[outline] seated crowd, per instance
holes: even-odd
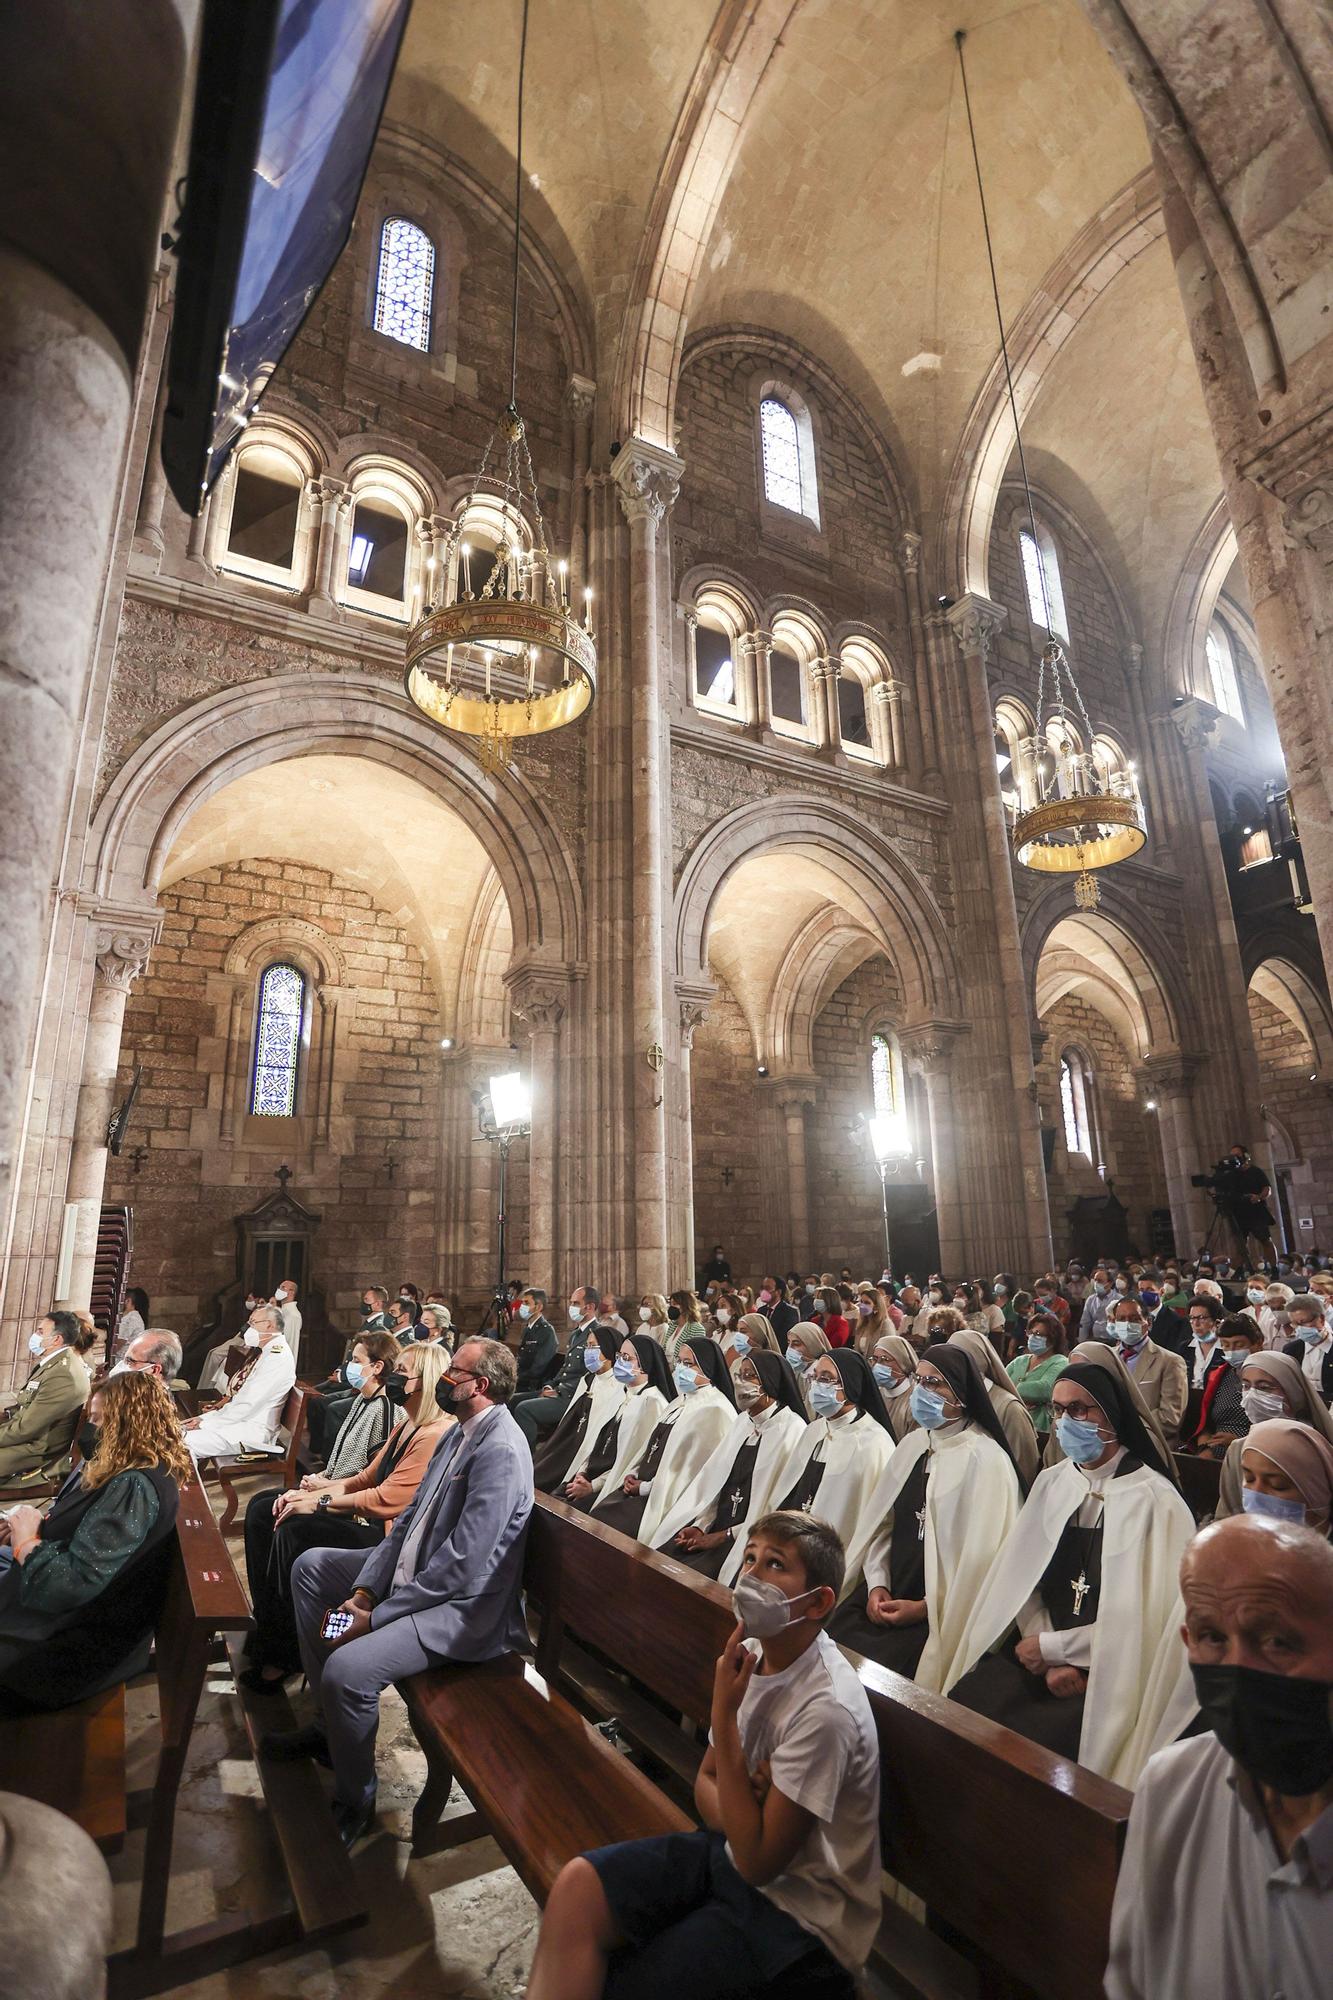
[[[310,1469],[296,1486],[256,1491],[246,1509],[243,1553],[255,1618],[243,1683],[259,1697],[305,1675],[312,1718],[260,1745],[271,1760],[315,1758],[332,1770],[335,1821],[349,1847],[373,1826],[381,1693],[438,1662],[482,1661],[529,1648],[520,1590],[526,1526],[537,1491],[732,1591],[738,1627],[717,1666],[710,1743],[694,1791],[701,1832],[595,1851],[568,1865],[551,1892],[529,1990],[533,2000],[665,1993],[688,1977],[700,1993],[849,1994],[879,1925],[878,1748],[855,1657],[870,1659],[1136,1793],[1106,1989],[1116,1996],[1204,1992],[1181,1977],[1197,1951],[1217,1965],[1208,1992],[1321,1991],[1333,1927],[1333,1276],[1299,1264],[1271,1282],[1215,1264],[1125,1262],[1015,1278],[856,1281],[851,1272],[771,1275],[737,1286],[720,1245],[694,1288],[621,1301],[592,1283],[574,1287],[556,1316],[543,1289],[512,1282],[496,1338],[458,1333],[443,1293],[368,1285],[343,1358],[306,1399]],[[248,1299],[240,1338],[206,1354],[193,1413],[180,1414],[182,1347],[134,1297],[95,1382],[87,1317],[55,1310],[32,1333],[32,1374],[0,1427],[0,1484],[16,1505],[0,1520],[0,1716],[64,1706],[141,1670],[153,1632],[179,1496],[197,1466],[277,1452],[302,1334],[294,1285]],[[1184,1460],[1212,1460],[1218,1497],[1202,1534],[1180,1488]],[[1198,1896],[1170,1898],[1183,1855],[1196,1856]],[[1280,1916],[1263,1901],[1265,1880],[1289,1885]],[[56,1479],[45,1515],[22,1494]]]

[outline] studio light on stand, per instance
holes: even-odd
[[[898,1111],[871,1116],[866,1122],[872,1152],[880,1179],[885,1253],[885,1270],[892,1276],[892,1260],[887,1186],[889,1177],[900,1175],[911,1156],[911,1139],[906,1117]]]
[[[509,1151],[515,1140],[530,1137],[532,1104],[530,1085],[520,1072],[514,1071],[490,1077],[486,1094],[478,1099],[480,1137],[497,1148],[498,1158],[497,1266],[494,1293],[477,1329],[480,1334],[494,1317],[497,1338],[504,1339],[508,1321],[506,1295],[507,1215],[507,1175]]]

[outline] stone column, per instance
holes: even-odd
[[[1194,1122],[1193,1085],[1201,1066],[1201,1057],[1177,1051],[1146,1059],[1136,1079],[1144,1095],[1155,1100],[1167,1187],[1177,1254],[1183,1258],[1195,1256],[1206,1235],[1212,1219],[1211,1203],[1205,1191],[1192,1188],[1190,1174],[1206,1170],[1200,1163],[1198,1138]],[[1232,1249],[1229,1238],[1224,1248]]]
[[[131,388],[158,261],[158,244],[198,0],[109,0],[91,9],[74,0],[49,0],[41,9],[9,8],[0,31],[0,611],[0,906],[5,910],[0,979],[6,1002],[0,1027],[0,1214],[7,1213],[21,1128],[69,778],[103,592],[131,413]]]
[[[576,593],[583,587],[588,571],[587,533],[587,478],[591,456],[591,427],[596,398],[596,383],[590,379],[576,374],[571,376],[566,391],[566,402],[571,418],[571,444],[568,537],[571,583]],[[573,601],[581,602],[576,594]]]
[[[813,722],[817,744],[831,756],[836,756],[842,749],[841,716],[838,701],[838,682],[841,676],[841,663],[837,658],[824,656],[811,663],[810,672],[813,697]]]
[[[878,748],[883,750],[888,767],[901,772],[905,763],[902,718],[903,683],[895,680],[876,683],[868,692],[872,745],[879,738]]]
[[[171,310],[167,292],[171,272],[164,266],[158,273],[158,296],[160,303],[148,341],[149,365],[157,370],[154,410],[134,530],[134,550],[158,563],[164,551],[163,518],[168,488],[162,457],[162,437],[167,395],[166,351],[171,325]]]
[[[631,689],[630,736],[633,771],[631,891],[632,993],[631,1109],[635,1148],[634,1249],[637,1287],[657,1290],[671,1264],[667,1225],[667,1181],[663,1027],[666,913],[669,907],[670,872],[664,832],[670,747],[664,742],[665,690],[663,655],[670,642],[669,548],[662,528],[678,493],[683,464],[673,453],[636,439],[619,452],[611,468],[630,533],[628,668]]]
[[[455,525],[448,517],[432,514],[418,520],[415,531],[420,553],[420,574],[417,606],[413,614],[417,618],[443,601]]]
[[[530,1040],[530,1083],[532,1103],[532,1127],[528,1150],[529,1172],[529,1227],[528,1260],[533,1280],[554,1297],[559,1293],[560,1247],[558,1239],[557,1204],[560,1118],[558,1053],[560,1027],[568,1008],[571,975],[563,967],[517,966],[504,975],[513,1014],[527,1026]]]
[[[813,1077],[783,1076],[774,1080],[776,1100],[785,1125],[789,1218],[790,1222],[788,1268],[806,1271],[811,1262],[810,1204],[806,1136],[806,1108],[817,1102],[818,1080]]]
[[[963,1230],[953,1104],[952,1063],[957,1040],[968,1031],[960,1023],[931,1021],[902,1029],[899,1039],[905,1063],[911,1072],[922,1079],[926,1095],[940,1265],[944,1272],[960,1272],[968,1267],[968,1247]]]
[[[113,1113],[125,1007],[134,980],[142,974],[161,929],[162,915],[157,911],[125,912],[93,907],[87,912],[95,927],[94,977],[66,1186],[66,1201],[78,1208],[68,1295],[62,1303],[86,1310],[90,1303],[100,1216],[108,1159],[108,1124]]]
[[[904,675],[916,690],[916,698],[906,704],[911,743],[904,745],[904,762],[918,784],[922,782],[928,770],[938,770],[939,756],[934,704],[935,694],[929,669],[928,643],[924,626],[920,562],[923,539],[919,532],[904,531],[899,540],[898,559],[912,650],[910,668],[904,666]]]
[[[351,495],[346,483],[329,477],[321,477],[307,482],[307,495],[312,513],[311,538],[314,543],[314,560],[311,566],[310,610],[317,615],[332,616],[337,610],[334,588],[334,568],[342,523],[351,506]]]
[[[747,720],[753,734],[762,735],[772,728],[771,689],[769,674],[769,655],[774,640],[771,631],[760,629],[753,633],[743,635],[739,643],[739,648],[746,693]]]

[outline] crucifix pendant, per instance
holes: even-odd
[[[918,1540],[924,1543],[926,1515],[926,1508],[923,1502],[922,1506],[918,1511],[916,1516],[918,1523]]]
[[[1085,1573],[1081,1571],[1079,1576],[1071,1586],[1073,1598],[1073,1610],[1075,1617],[1080,1616],[1084,1600],[1092,1586],[1088,1583]]]
[[[743,1506],[745,1497],[742,1489],[738,1486],[730,1496],[729,1505],[733,1515],[738,1517]]]

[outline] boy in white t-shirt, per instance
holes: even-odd
[[[879,1756],[871,1709],[856,1673],[823,1629],[843,1587],[844,1551],[834,1528],[808,1514],[784,1511],[767,1514],[751,1527],[735,1595],[739,1624],[716,1666],[710,1744],[695,1784],[695,1801],[705,1830],[599,1848],[565,1865],[548,1899],[527,1994],[531,2000],[720,2000],[757,1992],[799,2000],[849,2000],[880,1922]]]

